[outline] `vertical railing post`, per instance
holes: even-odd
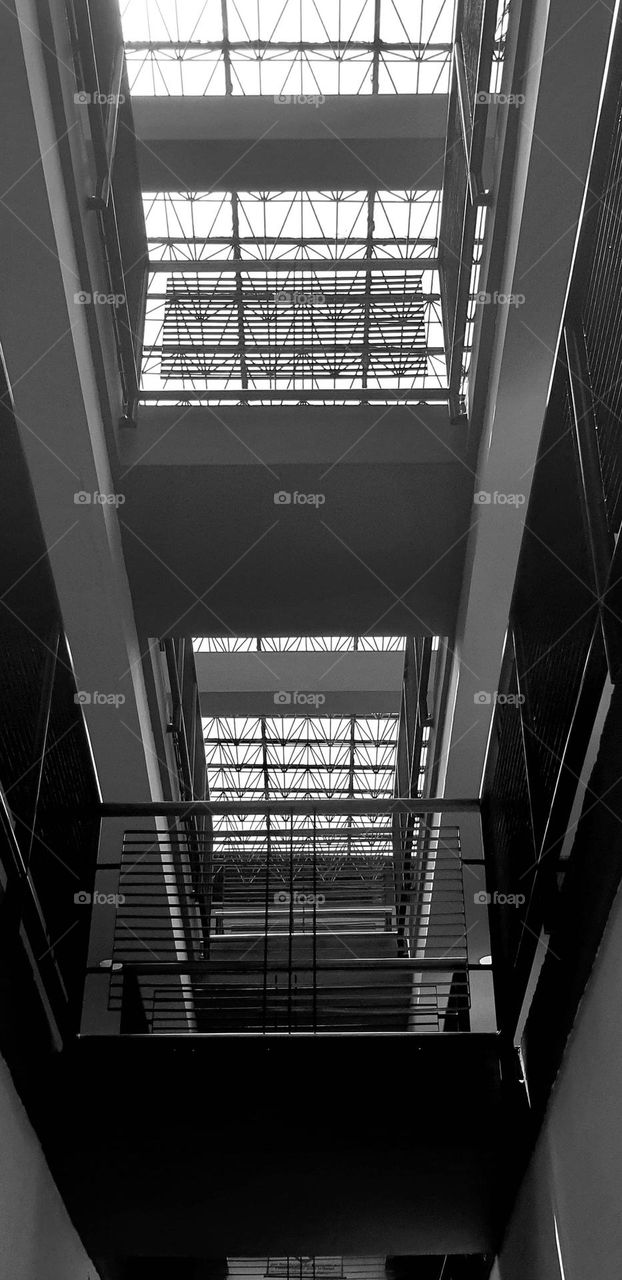
[[[289,914],[288,947],[288,1030],[291,1034],[292,1028],[293,1004],[293,951],[295,922],[294,883],[293,828],[294,819],[293,812],[290,816],[289,865]]]
[[[313,984],[312,1007],[312,1019],[313,1031],[317,1032],[317,905],[317,813],[314,809],[313,816],[313,841],[312,845],[313,865],[313,935],[312,939],[313,967],[312,980]]]
[[[270,818],[268,814],[266,821],[266,850],[265,873],[264,922],[263,969],[262,1014],[262,1032],[267,1033],[268,1001],[269,959],[269,933],[270,911],[270,884],[272,847],[271,842]]]

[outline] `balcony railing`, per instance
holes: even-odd
[[[91,951],[85,997],[118,1018],[120,1033],[178,1034],[421,1033],[469,1029],[470,971],[481,966],[470,957],[464,888],[465,869],[482,868],[481,857],[465,858],[455,812],[477,812],[477,802],[357,801],[171,804],[102,807],[103,822],[124,822],[119,858],[99,865]],[[395,841],[394,813],[409,813],[411,826],[408,851]],[[213,827],[200,841],[186,827],[189,814],[208,815]]]

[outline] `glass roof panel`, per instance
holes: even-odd
[[[400,636],[368,636],[358,637],[354,636],[272,637],[195,637],[193,641],[194,652],[235,652],[256,650],[277,652],[353,651],[357,649],[371,651],[400,651],[405,649],[406,637]]]
[[[301,0],[156,0],[120,0],[132,93],[137,94],[262,94],[279,98],[283,96],[344,94],[447,93],[455,0]]]
[[[209,793],[214,800],[313,799],[360,797],[391,797],[394,789],[398,728],[398,716],[333,716],[216,717],[203,720]],[[357,827],[362,833],[387,819],[363,819],[335,816],[321,819],[323,826],[345,830],[351,838]],[[216,816],[215,831],[232,830],[242,819]],[[267,818],[254,814],[252,827],[245,823],[242,829],[268,833]],[[298,824],[303,830],[308,820],[303,818]],[[364,834],[364,843],[369,846],[369,835]]]
[[[278,401],[283,393],[304,403],[329,391],[331,402],[348,402],[353,391],[359,402],[392,403],[395,399],[426,400],[426,392],[441,402],[446,396],[446,369],[436,253],[440,210],[440,191],[285,191],[225,193],[162,192],[144,195],[151,262],[147,304],[142,387],[147,399],[157,401],[158,390],[174,402],[185,403],[185,396],[202,403]]]

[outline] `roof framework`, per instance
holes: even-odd
[[[383,652],[397,652],[405,650],[406,638],[399,636],[368,636],[258,637],[215,636],[195,638],[194,643],[195,652],[319,652],[347,652],[360,651]]]
[[[394,192],[341,191],[158,193],[144,196],[151,262],[144,349],[143,389],[154,400],[156,393],[204,395],[206,402],[219,403],[219,393],[244,403],[278,403],[280,391],[308,403],[322,403],[323,391],[331,401],[368,398],[372,403],[392,403],[396,397],[425,399],[426,390],[441,396],[447,382],[436,253],[440,207],[439,191],[414,190]]]
[[[292,101],[299,97],[347,94],[447,93],[455,0],[304,0],[282,0],[268,4],[252,0],[173,0],[164,5],[155,0],[125,0],[122,8],[132,92],[145,94],[268,95]]]
[[[145,198],[151,262],[142,386],[143,397],[153,403],[248,404],[338,404],[446,401],[448,378],[438,275],[439,192],[372,191],[162,192]],[[121,0],[132,93],[154,95],[265,95],[285,104],[320,102],[331,95],[449,93],[456,0],[233,0]],[[475,240],[460,394],[466,398],[486,212],[481,208]],[[500,88],[510,0],[499,0],[489,90]]]
[[[314,800],[364,798],[390,799],[394,795],[399,728],[399,715],[356,715],[338,716],[279,714],[272,716],[232,716],[203,718],[209,796],[213,801]],[[405,637],[215,637],[194,640],[195,651],[228,653],[306,651],[342,652],[359,650],[391,652],[404,650]],[[337,851],[347,856],[358,854],[368,856],[386,846],[386,819],[382,817],[322,816],[320,831],[314,834],[326,848],[337,839]],[[237,834],[240,850],[249,833],[255,831],[259,850],[274,837],[269,818],[259,815],[214,817],[215,830],[228,832],[235,848]],[[310,832],[308,815],[291,818],[291,839],[308,840]],[[426,727],[421,755],[419,781],[423,794],[430,734]]]

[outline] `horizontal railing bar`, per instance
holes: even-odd
[[[398,936],[397,927],[374,927],[375,922],[365,918],[332,916],[315,921],[311,910],[307,918],[296,914],[290,929],[286,916],[277,921],[270,918],[267,930],[259,919],[240,918],[237,929],[229,927],[226,931],[212,933],[210,941],[219,944],[224,959],[245,938],[261,938],[274,943],[275,950],[280,939],[287,938],[322,942],[322,946],[331,944],[337,924],[350,936],[361,936],[371,940]],[[140,945],[147,940],[158,943],[161,950],[170,946],[183,929],[182,921],[164,935],[162,928],[162,921],[153,916],[136,913],[123,918],[121,922],[129,928],[131,924],[141,926]],[[437,919],[426,930],[426,948],[437,945],[448,938],[453,939],[464,930],[464,914],[458,908]],[[123,934],[118,934],[116,946],[119,953],[142,952]]]
[[[459,956],[451,958],[362,958],[325,961],[318,960],[316,964],[294,962],[291,967],[286,963],[268,963],[269,974],[279,973],[373,971],[437,971],[441,972],[467,969],[483,971],[478,963],[468,963]],[[127,969],[140,976],[158,975],[235,974],[241,975],[253,973],[264,974],[265,968],[263,961],[249,961],[245,958],[237,961],[228,960],[152,962],[117,961]],[[88,967],[87,973],[105,973],[110,978],[110,972],[97,967]]]
[[[192,1040],[222,1038],[244,1038],[257,1039],[258,1035],[283,1038],[316,1038],[317,1031],[311,1030],[271,1030],[262,1026],[259,1031],[236,1030],[232,1031],[204,1032],[192,1031]],[[416,1033],[412,1029],[379,1030],[371,1031],[363,1029],[339,1029],[330,1026],[321,1034],[339,1039],[346,1035],[350,1036],[397,1037],[411,1040]],[[142,1040],[153,1042],[154,1038],[174,1040],[180,1044],[188,1042],[188,1032],[167,1031],[124,1033],[123,1039]],[[448,1042],[450,1037],[463,1038],[468,1034],[471,1040],[475,1034],[481,1039],[495,1037],[498,1033],[443,1031],[443,1039]],[[90,1034],[81,1034],[79,1038],[88,1042],[95,1039],[101,1044],[101,1036],[94,1037]],[[445,1019],[446,1013],[441,1011],[438,1016],[440,1020]]]
[[[372,992],[378,992],[389,997],[399,998],[403,1002],[405,992],[410,992],[410,987],[367,984],[355,986],[322,985],[321,992],[322,1000],[326,999],[326,1003],[333,1005],[340,1002],[332,996],[341,997],[345,1006],[343,998],[358,993],[363,997]],[[235,1005],[248,1005],[264,992],[262,986],[230,988],[226,996],[231,998],[231,1002],[221,1008],[223,1012]],[[160,1003],[160,1010],[163,1006],[177,1010],[183,999],[167,986],[152,989],[152,993]],[[210,992],[222,1000],[223,991],[215,987],[194,987],[194,996],[197,1008],[201,1007],[201,998],[204,1007],[208,1006]],[[281,1003],[287,1003],[289,993],[286,987],[269,989],[269,999],[272,1006]],[[297,987],[295,994],[299,1005],[301,996],[312,997],[314,987]],[[431,990],[437,990],[436,984],[429,984],[416,989],[426,994]],[[450,989],[451,982],[447,980],[442,988],[444,992]],[[467,994],[464,989],[465,1004]]]
[[[350,938],[359,937],[371,940],[394,938],[398,935],[394,926],[388,929],[370,927],[370,922],[365,919],[328,920],[314,931],[311,917],[306,921],[295,919],[293,928],[288,929],[286,919],[281,920],[281,929],[274,927],[267,931],[258,924],[253,928],[253,921],[241,920],[239,930],[212,934],[210,941],[218,944],[224,959],[242,940],[250,938],[263,939],[274,945],[273,950],[278,950],[279,940],[288,939],[311,942],[315,939],[323,945],[330,945],[335,933],[335,924],[340,924],[344,933]],[[464,922],[463,914],[457,909],[454,914],[437,921],[427,932],[426,947],[429,953],[433,946],[439,947],[456,936]],[[141,943],[147,941],[159,944],[160,949],[169,948],[183,930],[181,923],[165,937],[154,918],[129,916],[129,920],[144,926]],[[132,951],[141,954],[139,948],[127,943],[124,936],[118,940],[117,951],[129,956]],[[168,958],[165,954],[158,957],[162,959]]]
[[[381,902],[380,893],[386,886],[380,879],[374,892],[361,880],[352,880],[346,883],[339,881],[337,888],[328,880],[318,880],[318,887],[327,899],[327,909],[336,910],[360,897],[363,902],[371,904],[365,910],[378,909],[387,904]],[[253,883],[243,882],[237,885],[228,881],[226,886],[227,900],[236,910],[236,903],[248,902],[250,908],[264,910],[266,883],[276,897],[284,891],[285,881],[264,878]],[[462,891],[462,875],[450,874],[449,868],[437,886],[432,880],[432,871],[429,883],[423,878],[400,882],[397,887],[397,895],[403,901],[417,893],[431,893],[433,889],[439,901]],[[166,888],[160,875],[155,871],[150,878],[135,879],[130,876],[122,875],[119,881],[119,887],[126,890],[127,902],[158,902],[166,899]],[[224,888],[220,878],[188,882],[186,888],[196,890],[197,895]],[[293,892],[307,894],[313,882],[310,875],[307,879],[297,878]],[[223,910],[218,904],[213,904],[214,909]]]
[[[247,1026],[254,1023],[258,1030],[277,1017],[280,1023],[291,1023],[292,1031],[296,1031],[299,1022],[318,1027],[331,1025],[338,1018],[344,1026],[370,1024],[380,1021],[388,1025],[398,1015],[403,1022],[408,1016],[408,1007],[403,992],[401,999],[397,993],[394,999],[366,1008],[350,1008],[347,1004],[341,1005],[336,1002],[327,1001],[314,1017],[312,994],[310,990],[309,998],[302,1007],[297,1000],[291,1011],[286,998],[280,1006],[268,1008],[265,1021],[255,1006],[241,1004],[219,1012],[210,1006],[197,1006],[197,1016],[208,1021],[217,1021],[221,1027],[242,1022]],[[183,1025],[183,1010],[157,1004],[154,1013],[154,1022],[166,1025]],[[431,1001],[417,1007],[417,1021],[447,1016]],[[466,1001],[447,1012],[451,1015],[461,1010],[466,1012],[469,1007]]]
[[[368,827],[364,826],[315,827],[316,835],[339,839],[351,835],[353,839],[375,838],[382,839],[392,838],[393,826],[374,823]],[[208,838],[224,839],[234,835],[238,838],[247,838],[259,842],[265,839],[265,828],[223,827],[214,829]],[[432,836],[437,840],[441,836],[459,838],[459,827],[452,824],[445,824],[441,819],[440,823],[425,823],[425,837]],[[152,836],[157,833],[164,840],[174,840],[176,847],[179,841],[191,841],[195,839],[194,833],[181,830],[177,833],[164,832],[154,833],[144,828],[134,828],[126,834]],[[300,826],[277,828],[271,826],[271,835],[295,835],[305,838],[314,828],[312,824]],[[318,814],[321,818],[335,816],[332,812]],[[393,800],[381,800],[380,804],[391,804]],[[298,803],[292,799],[281,803],[287,804]],[[221,802],[207,801],[217,806]],[[247,803],[232,801],[232,805]],[[309,800],[309,803],[324,803]],[[269,802],[278,805],[278,801]]]
[[[248,998],[217,1011],[210,1003],[197,1004],[197,1015],[226,1024],[229,1020],[244,1021],[248,1024],[261,1020],[264,1025],[276,1017],[287,1025],[289,1012],[294,1023],[297,1019],[309,1023],[314,1020],[312,1014],[312,988],[301,989],[305,996],[304,1000],[296,999],[291,1010],[288,1007],[287,991],[282,991],[283,999],[277,1002],[270,1002],[265,1022],[258,1007],[262,1002]],[[391,998],[383,999],[376,995],[376,1002],[368,1007],[330,997],[322,1000],[317,1011],[318,1022],[335,1024],[335,1016],[341,1014],[346,1022],[351,1019],[360,1025],[368,1016],[379,1018],[398,1012],[408,1014],[408,989],[402,988],[385,993]],[[180,1018],[183,1009],[170,1003],[161,1004],[156,998],[155,1016],[158,1020],[171,1022]],[[417,1008],[417,1016],[440,1013],[439,1006],[435,1004],[432,989],[428,989],[425,1000]],[[466,994],[460,1007],[469,1008]]]
[[[212,933],[210,941],[217,942],[223,953],[223,958],[236,947],[241,939],[252,937],[274,940],[275,946],[280,938],[317,939],[329,945],[334,936],[334,924],[342,924],[349,934],[369,938],[396,936],[396,927],[374,927],[374,921],[354,916],[345,919],[337,912],[335,916],[319,910],[317,922],[310,908],[308,915],[296,914],[289,929],[285,912],[279,919],[270,918],[267,930],[257,911],[255,920],[240,916],[238,927]],[[137,910],[124,915],[120,923],[129,927],[130,922],[143,926],[140,944],[148,937],[152,941],[160,941],[161,947],[169,946],[182,929],[185,922],[180,921],[165,934],[162,930],[162,918],[152,914],[144,915]],[[454,939],[464,925],[464,916],[460,907],[453,910],[439,915],[427,926],[425,944],[428,950],[434,941],[438,942],[449,934]],[[127,953],[138,949],[125,935],[117,934],[117,949]],[[391,913],[387,910],[386,916],[391,919]],[[228,916],[229,926],[233,920]]]
[[[424,898],[432,913],[432,920],[445,920],[458,914],[461,908],[457,904],[462,902],[462,881],[446,879],[443,886],[437,889],[435,885],[421,882],[409,889],[399,890],[395,901],[381,902],[378,898],[370,903],[367,895],[364,903],[356,907],[356,885],[338,898],[330,892],[330,886],[322,884],[322,901],[317,905],[318,921],[343,915],[346,909],[354,915],[362,913],[379,917],[399,907],[412,906],[411,898]],[[272,922],[287,918],[291,908],[298,917],[302,913],[311,918],[314,903],[296,901],[296,897],[313,897],[309,890],[310,882],[293,890],[293,902],[277,903],[277,899],[287,891],[269,886],[273,901],[265,908],[265,881],[263,900],[259,893],[249,901],[249,894],[227,894],[227,905],[212,904],[211,912],[224,919],[242,920],[242,904],[248,904],[248,914],[255,919],[263,917],[268,909]],[[158,919],[157,911],[167,900],[164,885],[156,891],[143,883],[138,887],[121,880],[119,888],[124,889],[123,918],[136,917],[139,912],[146,919]],[[209,889],[218,889],[217,885],[209,884],[198,890],[198,898]]]
[[[280,952],[282,964],[283,943],[287,944],[290,937],[296,942],[296,950],[311,951],[315,936],[310,932],[305,934],[281,932],[280,934],[272,933],[268,936],[276,944],[271,949],[272,958],[276,963]],[[429,967],[433,970],[438,961],[443,961],[451,947],[447,945],[452,935],[448,938],[439,932],[433,947],[425,957]],[[211,940],[219,943],[220,953],[215,959],[220,963],[237,966],[234,971],[243,976],[247,971],[242,961],[227,954],[233,947],[220,947],[224,937],[220,935]],[[140,958],[143,953],[139,948],[122,946],[115,951],[115,961],[129,965],[140,962]],[[371,940],[375,938],[395,939],[394,931],[385,934],[380,931],[347,930],[343,936],[353,939],[359,936]],[[252,938],[259,940],[266,936],[262,933],[250,933],[223,936],[229,941],[237,946]],[[461,948],[452,952],[452,957],[448,967],[464,965],[466,959],[466,948]],[[155,963],[179,963],[170,952],[164,951]],[[292,966],[292,973],[297,972],[300,966],[299,962],[295,961]],[[157,944],[158,940],[157,935],[149,934],[149,941]],[[330,944],[331,940],[329,934],[322,935],[325,942]],[[325,965],[331,970],[331,962],[325,958]],[[185,972],[182,964],[181,972]],[[308,946],[304,946],[305,940]],[[407,955],[401,958],[407,959]],[[271,962],[269,968],[273,967]]]
[[[100,817],[186,817],[190,815],[270,815],[274,814],[299,815],[337,815],[457,813],[480,813],[480,801],[475,798],[420,797],[412,798],[349,800],[316,800],[234,802],[220,801],[103,802],[99,807]]]

